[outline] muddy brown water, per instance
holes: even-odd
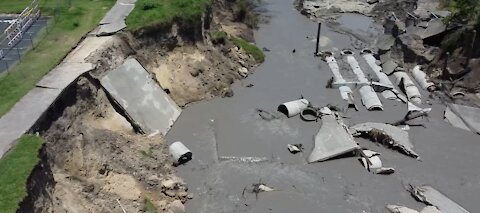
[[[445,107],[436,100],[429,99],[433,110],[429,119],[423,121],[427,127],[410,127],[410,138],[422,160],[421,162],[363,139],[357,139],[360,145],[380,152],[384,166],[396,168],[396,173],[388,176],[370,174],[361,166],[356,157],[347,157],[320,163],[307,164],[306,160],[313,147],[313,137],[321,126],[321,122],[304,122],[298,116],[269,121],[262,120],[256,113],[255,108],[274,111],[280,103],[296,99],[302,95],[315,105],[343,104],[337,89],[325,89],[326,82],[332,75],[326,63],[313,56],[316,24],[295,10],[291,1],[266,0],[266,8],[271,16],[269,24],[263,24],[255,34],[257,45],[272,50],[266,53],[266,60],[248,78],[234,84],[235,95],[230,98],[219,98],[206,102],[196,103],[186,108],[166,137],[169,142],[182,141],[193,152],[194,160],[177,168],[178,173],[187,183],[194,198],[186,203],[187,212],[286,212],[387,212],[385,204],[398,204],[420,209],[425,205],[415,201],[405,189],[408,184],[430,184],[473,213],[477,208],[480,195],[480,170],[478,164],[480,157],[480,136],[452,127],[442,119]],[[361,106],[359,94],[355,100],[360,107],[360,112],[349,111],[346,121],[349,125],[364,122],[392,122],[402,118],[406,111],[406,105],[393,101],[386,100],[379,94],[386,110],[370,112]],[[351,36],[337,33],[324,26],[321,34],[333,42],[323,49],[335,49],[351,48]],[[251,185],[261,181],[277,190],[256,195],[248,192]],[[305,148],[305,153],[293,155],[287,151],[287,143],[302,143]],[[356,15],[341,19],[342,25],[357,26]],[[428,100],[428,94],[423,94],[423,100]],[[362,60],[356,50],[358,62]],[[364,22],[371,19],[362,16]],[[360,23],[367,27],[371,23]],[[251,83],[254,87],[245,87]]]

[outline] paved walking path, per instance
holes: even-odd
[[[94,65],[86,61],[86,58],[92,53],[103,48],[112,37],[111,36],[101,37],[97,37],[93,35],[85,39],[55,68],[46,75],[37,83],[35,88],[28,93],[18,102],[14,106],[9,112],[0,118],[0,158],[14,145],[16,140],[31,129],[31,128],[56,100],[66,87],[76,80],[79,76],[86,72],[90,71],[94,69]],[[123,23],[125,18],[132,10],[134,1],[130,0],[118,0],[116,5],[110,10],[100,24],[100,28],[105,25],[104,20],[108,20],[108,23]],[[109,31],[109,33],[114,33],[122,29],[116,28],[115,31]]]

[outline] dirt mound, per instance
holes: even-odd
[[[144,209],[146,200],[151,203],[159,210],[167,210],[168,204],[176,200],[186,202],[188,194],[186,187],[182,181],[174,176],[165,140],[160,136],[148,136],[135,134],[128,121],[119,114],[112,105],[104,91],[96,84],[94,78],[82,77],[58,103],[67,103],[59,117],[40,133],[46,141],[45,153],[56,183],[51,190],[52,191],[51,202],[42,203],[45,212],[119,212],[122,208],[129,212],[138,212]],[[167,194],[161,182],[175,178],[177,186]],[[57,110],[62,107],[57,106]]]

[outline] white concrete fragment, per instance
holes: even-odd
[[[278,111],[279,111],[286,114],[288,117],[292,117],[299,114],[309,106],[309,101],[305,99],[300,99],[298,100],[292,101],[284,103],[278,106]]]
[[[293,144],[287,144],[287,147],[290,153],[294,154],[300,152],[301,152],[301,150],[297,145]]]
[[[422,66],[418,65],[414,67],[412,71],[412,75],[416,81],[417,81],[421,88],[422,88],[425,90],[430,90],[428,89],[434,86],[434,85],[427,76],[425,72],[424,72],[420,69],[421,67]]]
[[[367,160],[366,158],[361,158],[362,165],[369,171],[374,171],[378,169],[382,168],[382,162],[379,157],[380,156],[373,156],[368,158],[368,159],[372,164],[370,165]]]
[[[387,205],[386,208],[392,213],[419,213],[418,211],[402,206],[392,205]]]
[[[333,78],[334,80],[332,84],[334,86],[338,85],[342,85],[346,83],[345,79],[343,77],[340,72],[339,67],[333,54],[334,53],[329,52],[325,52],[325,59],[333,74]]]

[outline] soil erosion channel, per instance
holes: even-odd
[[[324,106],[328,104],[339,105],[343,103],[337,89],[325,89],[326,83],[332,75],[326,63],[313,56],[315,46],[316,24],[295,10],[291,1],[281,1],[267,0],[265,6],[271,18],[269,22],[261,25],[255,36],[257,46],[268,48],[265,61],[252,76],[233,85],[235,95],[230,98],[216,98],[207,102],[196,103],[186,108],[166,137],[168,142],[181,141],[193,152],[194,160],[177,168],[178,174],[185,180],[195,197],[186,204],[188,212],[386,212],[385,204],[400,204],[421,210],[424,205],[414,200],[405,189],[407,184],[417,185],[430,184],[467,209],[475,210],[480,196],[480,173],[478,169],[479,135],[452,127],[442,119],[445,108],[439,101],[430,99],[432,110],[429,120],[424,122],[426,127],[410,127],[410,139],[423,160],[419,161],[365,140],[355,139],[362,146],[382,153],[383,162],[395,168],[397,173],[389,176],[376,175],[367,172],[354,157],[337,159],[307,165],[306,160],[313,147],[313,137],[321,126],[321,122],[304,122],[299,117],[275,119],[267,121],[260,117],[256,109],[275,111],[278,104],[305,96],[313,105]],[[360,30],[358,35],[342,34],[325,25],[322,30],[322,50],[332,50],[336,53],[345,48],[352,48],[357,55],[359,48],[368,47],[373,36],[365,36],[370,30]],[[358,112],[350,110],[345,122],[350,125],[363,122],[393,122],[403,117],[408,109],[400,102],[382,99],[385,111],[368,111],[361,106]],[[364,16],[357,20],[358,15],[347,15],[339,20],[340,25],[350,29],[350,33],[358,31],[358,26],[371,26],[367,23],[355,24],[361,20],[372,21]],[[243,190],[260,181],[277,190],[256,195]],[[293,155],[286,149],[289,143],[302,143],[306,152]],[[362,105],[358,97],[357,106]]]

